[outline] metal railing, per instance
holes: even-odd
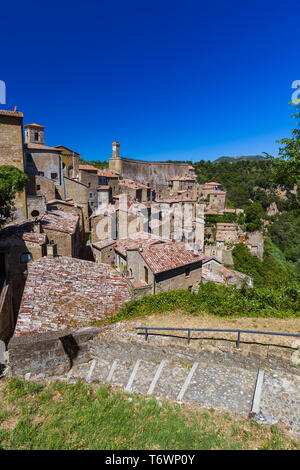
[[[187,331],[187,344],[190,344],[191,338],[192,340],[203,339],[199,338],[191,337],[191,331],[208,332],[224,332],[237,333],[236,348],[239,350],[241,333],[250,334],[272,335],[276,336],[295,337],[300,338],[300,334],[290,333],[284,333],[265,331],[248,330],[230,329],[221,329],[199,328],[177,328],[155,327],[136,327],[137,330],[145,330],[145,339],[147,342],[149,334],[154,335],[157,333],[149,333],[149,330],[162,331]],[[170,336],[169,334],[164,336]]]

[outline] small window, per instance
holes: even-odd
[[[190,275],[190,268],[186,268],[185,271],[185,277],[189,277]]]
[[[94,204],[93,202],[90,203],[92,207]]]
[[[148,271],[147,267],[144,267],[144,279],[147,284],[148,284]]]
[[[22,254],[20,259],[21,263],[26,263],[32,261],[32,257],[30,253],[26,253]]]
[[[56,173],[51,173],[51,179],[57,179],[58,174]]]
[[[43,177],[44,176],[44,172],[40,171],[39,170],[38,175]]]
[[[39,133],[37,132],[35,132],[34,137],[35,141],[39,141]]]
[[[36,185],[36,189],[38,192],[41,188],[40,185]]]

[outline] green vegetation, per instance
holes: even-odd
[[[85,160],[80,157],[79,158],[79,164],[82,165],[86,165],[88,164],[100,169],[108,168],[108,162],[106,161],[95,160],[89,161]]]
[[[203,411],[189,410],[176,404],[164,402],[160,404],[153,398],[148,398],[112,391],[109,387],[90,385],[79,382],[73,385],[56,382],[48,385],[12,378],[0,392],[0,449],[27,450],[74,450],[87,449],[91,450],[174,449],[298,449],[300,444],[284,436],[277,426],[260,425],[253,421],[235,420],[229,414],[217,413],[213,410]]]
[[[279,318],[294,317],[300,318],[300,293],[298,279],[292,263],[287,262],[283,254],[270,239],[267,239],[263,261],[256,257],[251,255],[249,250],[243,243],[236,245],[233,251],[234,268],[254,278],[254,288],[248,288],[244,286],[240,289],[226,285],[218,285],[214,283],[201,283],[198,292],[192,292],[185,290],[180,290],[148,296],[134,301],[127,302],[115,316],[111,317],[108,321],[114,323],[123,320],[146,316],[155,313],[171,312],[179,310],[188,315],[201,315],[206,314],[224,317],[275,317]]]
[[[150,315],[154,313],[164,313],[179,310],[188,315],[202,315],[206,314],[224,317],[275,317],[279,318],[294,317],[300,318],[300,294],[295,287],[284,287],[278,288],[272,287],[263,287],[251,289],[247,288],[236,289],[234,286],[217,285],[209,282],[201,285],[197,293],[184,290],[178,290],[144,297],[140,299],[127,302],[124,306],[120,308],[119,312],[108,320],[111,324],[120,321]]]
[[[266,154],[273,164],[272,179],[276,184],[290,185],[299,184],[300,176],[300,127],[299,129],[300,122],[300,112],[297,112],[292,116],[298,120],[296,128],[292,130],[292,136],[279,141],[283,146],[279,150],[279,156],[276,158]],[[300,110],[300,104],[296,106],[296,110]]]
[[[10,165],[2,165],[0,168],[0,227],[4,224],[9,217],[13,214],[14,208],[14,199],[15,195],[23,190],[27,184],[28,178],[22,171],[15,167]]]

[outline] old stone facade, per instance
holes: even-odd
[[[0,110],[0,165],[12,165],[24,172],[23,143],[23,115],[21,112],[4,110]],[[14,220],[22,220],[27,218],[26,193],[24,190],[22,193],[16,195],[15,202],[15,207]]]

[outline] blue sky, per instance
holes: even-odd
[[[2,107],[11,109],[15,106],[24,113],[24,123],[36,122],[46,127],[45,138],[48,145],[65,145],[77,151],[87,160],[106,159],[111,155],[111,143],[116,137],[121,143],[121,155],[149,160],[181,159],[186,160],[214,159],[222,155],[254,155],[264,151],[275,154],[277,147],[276,140],[288,136],[295,123],[291,116],[293,109],[288,103],[291,99],[293,80],[300,80],[299,39],[300,1],[277,2],[262,0],[193,1],[161,0],[91,1],[79,2],[64,1],[39,2],[38,1],[6,2],[0,6],[0,80],[5,80],[7,91],[7,105]]]

